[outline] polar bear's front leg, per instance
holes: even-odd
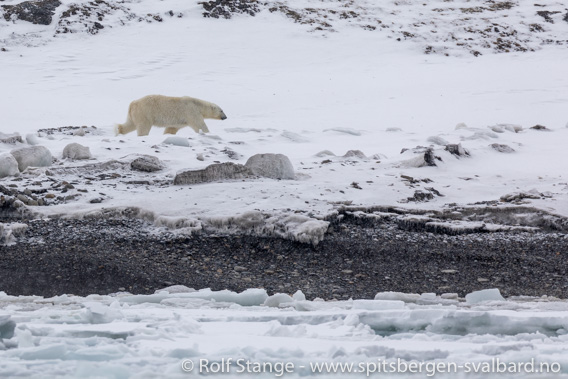
[[[199,119],[197,120],[193,120],[195,121],[191,124],[188,125],[197,133],[199,133],[199,130],[201,130],[205,133],[209,133],[209,130],[203,119]]]
[[[166,127],[164,133],[165,134],[171,134],[175,135],[179,129],[174,127]]]

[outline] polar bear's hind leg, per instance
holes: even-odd
[[[140,124],[135,127],[137,131],[138,136],[145,136],[149,135],[150,130],[152,126],[152,124],[144,123],[146,124]]]

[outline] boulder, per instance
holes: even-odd
[[[26,142],[30,145],[38,145],[40,142],[38,137],[37,134],[32,133],[25,135]]]
[[[92,156],[89,147],[87,147],[77,143],[73,143],[66,145],[63,151],[63,158],[75,159],[79,160],[92,158]]]
[[[5,134],[0,132],[0,143],[9,144],[23,143],[23,139],[22,138],[18,133],[10,134]]]
[[[20,172],[18,167],[18,163],[12,154],[4,154],[0,156],[0,178],[16,175]]]
[[[282,154],[277,154],[267,153],[265,154],[257,154],[250,157],[244,165],[254,174],[259,176],[276,179],[295,179],[294,169],[288,157]]]
[[[30,147],[24,147],[15,149],[10,152],[16,160],[18,164],[18,170],[23,171],[28,167],[47,167],[51,165],[53,161],[53,157],[50,151],[46,147],[42,146],[32,146]]]
[[[448,144],[445,146],[445,150],[458,157],[464,156],[468,156],[470,155],[468,151],[462,147],[461,143],[457,143],[459,144]]]
[[[501,144],[493,143],[495,144],[491,144],[490,147],[497,151],[501,153],[511,153],[515,152],[515,150],[509,146],[505,144]]]
[[[433,148],[429,147],[418,146],[412,149],[408,149],[406,148],[402,149],[401,154],[408,155],[412,153],[414,154],[413,158],[406,160],[401,162],[401,166],[406,167],[416,167],[437,166],[437,161],[442,161],[442,159],[435,155]]]
[[[226,180],[230,180],[250,178],[254,176],[250,169],[243,165],[230,162],[224,162],[226,163],[214,164],[209,166],[204,169],[198,170],[187,170],[178,172],[174,179],[174,185],[199,184],[199,183],[216,182]]]
[[[366,155],[361,151],[359,150],[349,150],[342,156],[345,158],[352,158],[363,159],[367,159]]]
[[[146,172],[153,172],[161,170],[166,167],[156,156],[145,155],[138,158],[131,162],[131,169],[134,170]]]

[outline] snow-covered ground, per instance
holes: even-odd
[[[203,7],[194,0],[104,2],[107,12],[96,28],[94,16],[82,21],[75,15],[68,24],[60,15],[75,2],[62,0],[50,26],[0,19],[0,133],[20,133],[24,143],[0,144],[0,156],[30,143],[47,147],[57,160],[51,167],[34,168],[0,179],[0,184],[47,205],[28,207],[39,216],[127,213],[188,232],[210,227],[229,231],[261,220],[293,238],[316,243],[326,229],[324,218],[347,204],[358,210],[380,206],[452,212],[457,208],[517,208],[523,216],[537,208],[564,220],[568,215],[568,165],[565,150],[568,133],[568,89],[565,6],[554,1],[526,4],[486,1],[384,2],[380,7],[369,1],[326,1],[270,2],[253,17],[240,13],[229,19],[202,18]],[[296,375],[305,375],[310,361],[375,362],[399,358],[433,362],[486,362],[495,357],[510,362],[558,362],[567,375],[565,332],[568,328],[567,303],[540,299],[525,299],[479,305],[423,297],[420,304],[395,302],[297,302],[285,309],[237,305],[249,295],[212,302],[205,291],[199,295],[140,297],[126,295],[80,298],[68,296],[53,299],[0,297],[0,326],[6,314],[16,323],[15,336],[1,342],[0,376],[21,375],[127,377],[182,376],[181,360],[244,358],[258,362],[293,362]],[[229,118],[224,121],[206,120],[210,134],[196,134],[188,127],[177,133],[189,146],[168,145],[157,127],[146,137],[114,136],[113,125],[125,121],[129,102],[149,94],[197,97],[220,105]],[[255,179],[181,186],[171,185],[176,172],[185,169],[200,169],[217,162],[243,163],[257,152],[287,154],[295,168],[296,180]],[[142,154],[158,157],[166,167],[155,173],[132,171],[129,163]],[[73,142],[89,147],[93,158],[86,161],[62,159],[64,147]],[[412,152],[417,146],[432,147],[436,166],[424,165],[424,150]],[[470,154],[458,157],[445,150],[446,144],[458,144]],[[504,220],[528,226],[539,225],[530,217]],[[67,126],[87,126],[85,136],[76,129],[52,130]],[[425,202],[416,202],[416,190],[428,195]],[[14,5],[20,1],[8,0],[0,5]],[[530,129],[539,124],[548,130]],[[355,149],[363,154],[344,154]]]
[[[312,31],[313,25],[295,24],[282,14],[264,10],[255,16],[235,15],[231,20],[203,18],[201,4],[175,0],[160,2],[125,2],[135,14],[161,14],[164,22],[123,21],[123,12],[115,11],[104,19],[109,25],[93,36],[86,32],[55,34],[57,19],[49,26],[38,26],[22,21],[0,23],[0,41],[7,41],[0,74],[2,101],[2,133],[37,134],[37,130],[67,126],[96,126],[96,131],[82,136],[40,133],[34,142],[47,147],[58,160],[52,167],[22,173],[23,181],[12,182],[10,176],[2,181],[34,190],[51,192],[58,183],[69,181],[77,188],[67,190],[61,200],[45,201],[54,205],[32,209],[43,215],[83,213],[118,207],[136,207],[153,220],[165,215],[174,224],[205,228],[213,218],[229,224],[227,217],[255,212],[281,217],[298,210],[311,217],[323,218],[339,206],[402,206],[408,208],[445,209],[447,204],[465,205],[490,201],[505,207],[512,204],[498,199],[511,193],[533,191],[532,199],[519,199],[519,203],[568,216],[567,165],[563,148],[568,134],[566,109],[568,82],[564,63],[568,53],[565,45],[540,45],[537,53],[486,54],[476,57],[469,53],[457,58],[423,53],[424,45],[434,41],[397,41],[396,35],[354,27],[346,20],[338,19],[333,30]],[[211,134],[200,135],[185,127],[177,134],[190,142],[188,147],[163,144],[162,129],[154,128],[149,137],[138,138],[135,133],[114,137],[113,124],[124,122],[130,101],[154,93],[175,96],[191,95],[220,105],[228,116],[226,121],[207,120]],[[298,180],[277,181],[269,179],[184,186],[170,186],[175,173],[182,169],[201,169],[215,162],[230,161],[243,163],[255,153],[283,153],[292,160]],[[141,153],[160,158],[168,168],[153,174],[132,172],[128,167],[95,166],[114,159],[128,164]],[[86,169],[63,170],[86,162],[62,159],[63,148],[74,141],[90,148],[93,157]],[[418,146],[433,146],[437,167],[417,167],[424,162],[410,150]],[[360,2],[372,14],[402,22],[398,14]],[[471,155],[458,158],[443,149],[448,144],[460,144]],[[407,202],[419,189],[433,198],[425,202]],[[496,151],[491,144],[507,145],[515,151],[510,154]],[[546,28],[567,30],[568,24],[559,19]],[[365,156],[342,157],[349,150],[360,150]],[[408,12],[409,3],[389,6]],[[0,145],[1,153],[8,153],[15,145]],[[532,21],[535,9],[521,8]],[[103,179],[88,180],[89,174],[104,174]],[[536,125],[545,125],[550,131],[529,129]],[[30,39],[36,47],[21,46]],[[89,203],[96,198],[103,198],[101,203]],[[13,38],[19,45],[7,45]],[[326,150],[336,155],[319,154]]]

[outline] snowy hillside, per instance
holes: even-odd
[[[68,33],[84,33],[95,34],[107,31],[111,28],[134,23],[168,22],[170,18],[186,18],[188,14],[201,12],[204,17],[229,19],[236,15],[253,16],[269,12],[301,25],[307,31],[323,35],[329,32],[341,32],[348,28],[357,28],[382,34],[379,38],[388,38],[400,41],[412,41],[427,54],[434,53],[449,55],[460,55],[466,52],[477,56],[488,53],[524,52],[538,50],[547,45],[567,46],[568,41],[565,37],[568,12],[564,3],[556,1],[547,1],[536,4],[511,1],[456,1],[452,0],[434,1],[419,4],[411,1],[387,1],[379,3],[366,0],[308,0],[289,2],[284,1],[226,0],[195,2],[165,1],[152,5],[145,1],[73,1],[45,0],[30,2],[8,1],[2,7],[5,21],[24,20],[49,26],[33,32],[24,29],[11,35],[2,42],[8,45],[47,43],[50,37]]]
[[[46,0],[35,4],[51,5],[51,21],[47,26],[23,21],[16,1],[4,1],[0,33],[2,44],[2,133],[22,135],[21,142],[1,144],[2,153],[35,144],[47,147],[56,161],[50,167],[27,169],[17,177],[5,176],[11,210],[23,204],[32,205],[24,212],[47,215],[127,212],[163,225],[193,230],[249,230],[249,218],[262,223],[256,231],[316,243],[324,236],[326,219],[348,204],[351,210],[383,210],[384,206],[438,211],[429,222],[448,222],[454,219],[566,230],[568,188],[563,148],[567,132],[565,107],[568,82],[564,67],[567,50],[560,38],[568,28],[557,2],[540,6],[487,2],[445,2],[416,6],[409,2],[388,2],[379,8],[370,2],[314,2],[290,4],[234,2],[204,3],[180,1],[148,2],[64,2]],[[209,120],[210,135],[197,135],[189,128],[181,129],[176,145],[166,144],[158,127],[147,137],[113,136],[113,124],[124,122],[130,101],[152,93],[193,96],[218,103],[230,117],[224,122]],[[233,181],[186,186],[171,185],[177,172],[227,161],[243,164],[256,153],[283,153],[290,158],[296,172],[296,180],[250,179],[238,184]],[[541,22],[541,33],[509,32],[535,52],[474,55],[464,52],[474,48],[485,53],[504,52],[480,33],[465,37],[462,28],[485,28],[489,22],[504,30]],[[164,168],[154,173],[131,170],[131,162],[142,154],[157,157]],[[72,142],[91,148],[88,161],[63,158],[64,148]],[[406,29],[415,36],[410,44],[398,39]],[[481,217],[486,206],[499,210],[497,216]],[[374,30],[358,27],[372,22],[390,27]],[[434,30],[416,26],[416,17],[428,22]],[[460,58],[425,52],[448,51]],[[325,21],[329,26],[317,28],[314,20]],[[530,217],[532,206],[542,210]],[[441,34],[462,36],[456,41]]]

